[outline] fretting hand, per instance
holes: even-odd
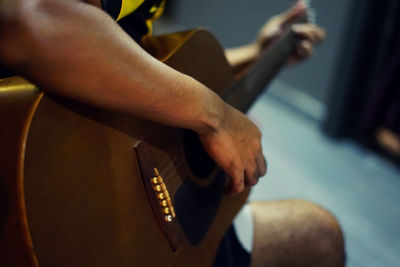
[[[298,1],[296,5],[290,9],[269,19],[261,28],[256,38],[255,43],[259,53],[261,53],[270,43],[281,35],[285,26],[306,13],[307,8],[302,1]],[[325,32],[322,28],[311,23],[305,23],[303,24],[295,24],[291,26],[293,31],[300,41],[299,42],[295,52],[290,59],[288,63],[296,63],[304,60],[311,56],[313,52],[313,45],[320,43],[325,39]]]

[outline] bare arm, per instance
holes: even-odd
[[[242,114],[222,101],[216,94],[194,79],[174,70],[150,56],[123,31],[112,19],[99,8],[77,0],[0,0],[0,60],[4,65],[29,79],[43,89],[101,107],[120,111],[168,125],[190,129],[197,131],[210,156],[231,176],[231,192],[239,192],[243,190],[245,183],[251,185],[256,183],[259,176],[265,174],[265,167],[260,140],[261,134],[256,126]]]
[[[217,119],[212,119],[223,113],[224,104],[213,92],[191,78],[172,69],[151,57],[120,28],[108,15],[98,8],[78,1],[40,1],[30,0],[28,4],[16,8],[17,15],[24,18],[8,22],[1,31],[1,60],[9,66],[46,90],[99,106],[121,111],[170,125],[192,129],[201,132],[217,127]],[[170,107],[179,107],[179,112]]]

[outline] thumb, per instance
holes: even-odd
[[[305,13],[307,9],[307,7],[303,0],[298,0],[294,6],[285,12],[281,14],[281,23],[282,25],[286,25],[291,23],[293,22]]]

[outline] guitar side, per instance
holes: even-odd
[[[24,151],[25,139],[28,129],[29,118],[32,117],[35,104],[40,101],[40,92],[36,87],[20,77],[15,76],[10,78],[0,80],[0,146],[1,150],[0,157],[0,251],[0,263],[5,266],[33,266],[34,260],[24,210],[23,191],[21,166],[24,164],[20,154]]]
[[[212,182],[214,172],[206,179],[199,179],[187,163],[182,130],[153,123],[129,116],[92,107],[63,98],[41,93],[33,86],[22,80],[18,80],[19,86],[27,86],[26,95],[14,96],[14,104],[1,109],[1,125],[5,125],[1,132],[2,158],[0,169],[6,198],[2,203],[8,203],[2,211],[3,234],[1,240],[0,261],[6,265],[33,266],[151,266],[159,265],[170,266],[211,266],[221,239],[235,215],[247,197],[247,191],[236,197],[221,196],[218,211],[207,233],[200,243],[195,245],[184,238],[178,249],[174,252],[156,220],[143,186],[141,168],[134,148],[144,142],[148,145],[173,199],[186,179],[192,179],[200,188]],[[150,39],[144,45],[156,57],[172,67],[197,79],[220,94],[233,80],[233,75],[216,40],[205,31],[199,30]],[[10,101],[0,88],[0,101]],[[0,82],[1,89],[11,80]],[[205,204],[210,196],[204,195]],[[10,106],[21,107],[10,110]],[[188,153],[197,153],[190,149]],[[10,121],[16,124],[11,126]]]

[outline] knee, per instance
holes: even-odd
[[[297,205],[302,208],[300,211],[304,226],[303,231],[303,235],[298,236],[300,237],[299,243],[310,247],[306,250],[306,254],[310,256],[310,261],[314,263],[312,266],[345,266],[345,246],[343,233],[339,223],[331,212],[316,204],[305,200],[297,200]],[[311,251],[315,251],[315,253],[310,253]]]
[[[256,227],[256,232],[263,232],[267,234],[263,237],[264,246],[264,252],[273,254],[272,257],[274,262],[279,263],[272,266],[328,266],[337,267],[345,265],[345,259],[344,238],[339,223],[331,213],[322,207],[311,202],[303,200],[285,200],[273,202],[257,202],[252,204],[252,208]]]

